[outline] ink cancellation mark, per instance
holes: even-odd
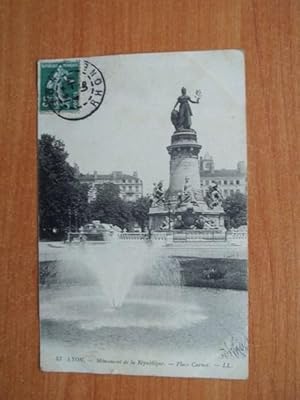
[[[93,64],[85,60],[78,61],[49,62],[41,63],[40,70],[40,102],[39,107],[41,112],[53,112],[58,116],[67,120],[81,120],[87,118],[99,109],[103,101],[106,89],[105,81],[102,72]]]

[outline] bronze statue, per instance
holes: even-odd
[[[198,104],[201,96],[200,90],[196,90],[196,101],[192,100],[187,94],[186,88],[183,87],[181,90],[182,95],[178,97],[177,101],[172,111],[171,116],[171,120],[176,130],[189,129],[191,128],[191,121],[192,111],[189,102],[191,103]],[[179,109],[177,112],[176,108],[179,103]]]

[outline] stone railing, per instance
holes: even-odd
[[[228,231],[227,234],[227,240],[247,240],[248,236],[248,233],[246,232],[239,232],[235,231],[235,232]]]
[[[156,240],[166,240],[166,238],[169,234],[170,235],[172,236],[172,232],[163,231],[161,232],[153,232],[151,235],[151,239]]]
[[[118,238],[122,240],[144,240],[148,238],[148,234],[144,232],[122,232],[124,233],[119,233]]]
[[[164,231],[152,232],[151,239],[157,241],[165,241],[171,238],[171,241],[178,242],[180,241],[189,242],[208,240],[226,240],[226,233],[218,231],[207,231],[205,230],[201,231],[197,231],[179,230],[177,231]],[[136,233],[129,232],[125,233],[119,233],[118,238],[122,240],[144,240],[149,238],[148,233]]]
[[[208,240],[221,240],[225,241],[226,239],[226,233],[224,232],[209,230],[199,230],[197,231],[190,231],[174,232],[173,235],[173,240],[176,241],[186,241],[190,242]]]
[[[247,240],[247,232],[227,231],[222,232],[217,230],[199,230],[195,231],[187,230],[180,230],[176,231],[170,231],[151,232],[151,239],[157,241],[167,241],[168,239],[172,242],[186,242],[209,241],[216,241],[239,240]],[[121,240],[145,240],[149,238],[148,233],[142,232],[143,233],[135,232],[128,232],[124,233],[119,233],[117,237]]]

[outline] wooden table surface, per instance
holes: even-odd
[[[0,216],[1,231],[0,274],[0,400],[20,399],[73,400],[103,399],[208,400],[300,400],[299,289],[300,285],[299,250],[299,133],[299,54],[300,0],[213,1],[141,0],[74,1],[2,0],[0,4],[0,55],[0,119],[1,185]],[[42,373],[38,366],[39,346],[37,303],[37,214],[36,113],[36,61],[40,58],[56,58],[126,53],[211,49],[243,48],[246,56],[249,189],[250,249],[250,376],[248,381],[110,376],[81,374]]]

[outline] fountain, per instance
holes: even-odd
[[[103,328],[142,328],[177,329],[178,327],[191,326],[207,318],[195,302],[190,302],[184,285],[179,261],[175,258],[163,255],[158,247],[148,242],[130,242],[115,241],[101,244],[67,248],[63,259],[55,261],[57,273],[52,282],[48,281],[48,290],[56,292],[49,302],[44,301],[41,310],[44,319],[51,319],[54,314],[56,320],[72,321],[80,319],[80,329],[87,331]]]
[[[132,243],[128,242],[117,241],[108,243],[100,248],[88,248],[85,252],[83,263],[89,272],[95,276],[108,303],[114,308],[118,308],[122,306],[128,294],[136,283],[140,285],[146,283],[152,283],[161,285],[180,284],[180,276],[179,263],[174,262],[170,263],[170,259],[166,258],[156,257],[152,250],[151,245],[145,242]],[[164,268],[161,267],[164,263]]]
[[[66,285],[98,285],[103,300],[111,309],[118,309],[123,305],[129,293],[133,290],[134,286],[148,285],[169,286],[173,286],[177,287],[181,285],[182,279],[179,261],[174,258],[162,255],[157,248],[149,242],[142,241],[138,242],[118,241],[114,241],[95,245],[89,245],[77,247],[71,247],[67,248],[62,259],[55,262],[56,274],[51,283],[63,283]]]
[[[135,242],[117,241],[108,243],[66,247],[59,260],[52,261],[52,270],[56,269],[56,274],[44,279],[40,292],[40,307],[42,344],[41,353],[42,360],[50,360],[46,367],[52,369],[56,364],[52,354],[79,355],[85,357],[88,353],[93,361],[84,364],[84,368],[89,368],[93,371],[112,372],[114,365],[110,362],[106,369],[95,361],[101,357],[107,360],[136,360],[140,357],[147,362],[158,360],[164,363],[182,360],[188,362],[198,360],[209,360],[213,355],[218,358],[218,349],[222,347],[224,339],[228,339],[232,332],[239,335],[244,333],[245,326],[247,293],[243,291],[208,289],[204,287],[186,286],[182,280],[181,262],[174,256],[165,256],[161,248],[143,241]],[[125,366],[119,365],[118,372],[128,372]],[[131,369],[131,373],[139,373],[139,369]],[[197,265],[197,276],[202,274]],[[191,265],[190,273],[195,268]],[[237,317],[232,319],[232,312]],[[65,364],[66,369],[71,367]]]

